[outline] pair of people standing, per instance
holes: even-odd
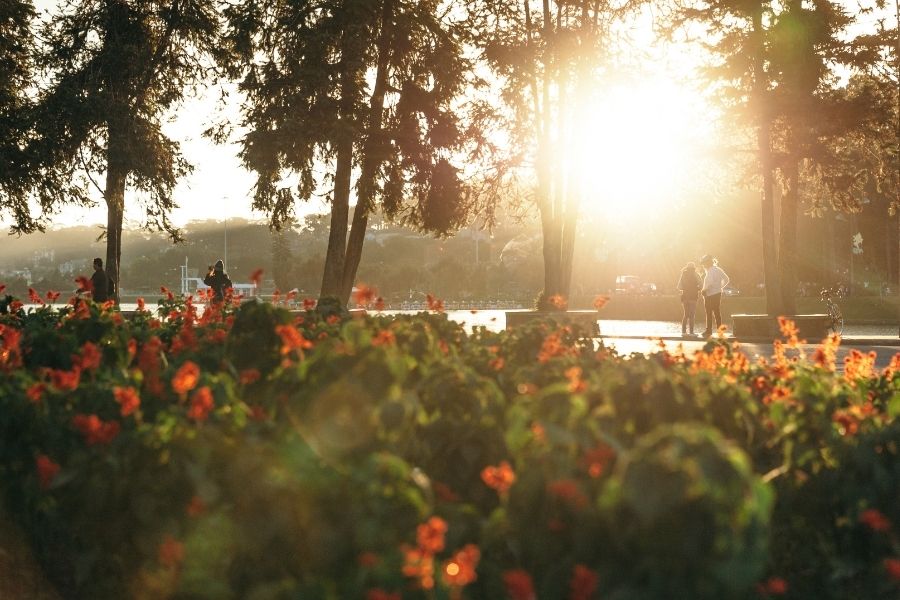
[[[702,294],[705,310],[705,330],[702,335],[706,338],[712,334],[712,324],[714,319],[717,330],[722,323],[721,310],[721,299],[724,289],[729,282],[729,277],[718,265],[718,260],[709,255],[705,255],[701,259],[700,263],[704,270],[702,279],[693,262],[689,262],[682,271],[677,287],[682,293],[681,297],[683,308],[682,335],[694,335],[694,316],[698,299]]]

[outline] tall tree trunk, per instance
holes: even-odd
[[[754,36],[752,97],[757,120],[757,152],[762,178],[761,203],[761,229],[766,307],[768,315],[776,315],[782,313],[780,288],[778,277],[775,227],[774,188],[771,141],[771,115],[768,98],[767,79],[765,64],[765,33],[762,22],[762,12],[766,2],[762,1],[752,16],[753,38]]]
[[[113,290],[111,298],[118,302],[120,291],[120,278],[121,244],[124,209],[124,198],[127,175],[126,167],[122,164],[121,159],[124,153],[121,147],[122,135],[112,123],[108,123],[107,169],[104,193],[104,199],[107,206],[107,236],[105,269]]]
[[[331,211],[329,237],[327,249],[320,297],[332,296],[340,298],[342,291],[342,282],[345,259],[349,212],[349,199],[351,188],[353,142],[345,132],[341,132],[337,145],[337,150],[334,185]]]
[[[782,309],[785,315],[796,315],[797,263],[797,228],[799,197],[799,173],[798,164],[792,160],[786,171],[787,188],[782,198],[781,204],[779,258],[779,275],[781,283],[781,289]]]
[[[553,26],[549,0],[543,0],[542,6],[543,26],[542,36],[546,49],[544,64],[542,87],[542,108],[539,118],[540,134],[538,160],[538,204],[541,217],[543,245],[544,273],[544,298],[561,294],[560,272],[561,264],[561,236],[557,197],[558,189],[554,189],[554,155],[551,147],[553,118],[550,100],[550,89],[554,79]]]
[[[357,204],[354,211],[344,263],[341,286],[341,300],[344,304],[348,303],[361,258],[369,215],[374,205],[375,181],[380,161],[377,155],[377,146],[381,141],[385,94],[388,86],[391,28],[394,0],[383,0],[380,32],[377,46],[378,58],[375,81],[370,101],[367,128],[367,140],[363,149],[362,168],[358,190]]]

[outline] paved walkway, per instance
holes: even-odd
[[[686,353],[691,354],[703,347],[706,341],[700,338],[691,339],[672,336],[653,337],[617,335],[618,336],[601,336],[600,339],[608,346],[614,347],[621,354],[641,353],[645,354],[659,351],[659,341],[663,340],[670,349],[676,348],[678,344],[682,345]],[[865,337],[844,339],[837,354],[837,363],[839,367],[843,364],[843,360],[850,350],[855,349],[865,353],[876,351],[876,367],[882,369],[888,365],[895,353],[900,352],[900,339],[880,336]],[[741,342],[741,347],[750,359],[754,359],[759,356],[772,357],[774,344],[761,342]],[[801,346],[808,356],[813,353],[818,344],[805,344]],[[735,338],[728,337],[729,341]]]

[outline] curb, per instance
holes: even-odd
[[[900,347],[900,337],[896,338],[888,337],[872,337],[868,338],[841,338],[841,346],[879,346]],[[637,335],[602,335],[596,336],[600,339],[656,340],[686,342],[703,342],[716,338],[704,338],[700,337],[692,338],[686,338],[679,336],[665,335],[659,336]],[[739,339],[732,336],[725,336],[724,340],[731,342],[758,344],[771,344],[774,340],[766,338],[745,338]],[[804,345],[814,346],[819,344],[818,343],[808,342]]]

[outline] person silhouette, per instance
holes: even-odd
[[[213,294],[212,302],[223,303],[225,291],[233,286],[232,282],[228,276],[224,271],[224,264],[222,260],[218,260],[215,265],[208,268],[208,272],[203,281],[205,285],[209,286]]]
[[[702,336],[707,337],[712,334],[712,324],[715,319],[716,330],[722,325],[721,308],[721,299],[724,289],[730,281],[729,277],[718,265],[718,260],[710,255],[706,255],[701,258],[700,263],[705,269],[705,274],[701,290],[703,295],[705,311],[705,330]]]
[[[677,285],[677,289],[681,291],[681,299],[683,310],[683,315],[681,329],[682,337],[688,334],[694,336],[695,315],[696,307],[701,287],[701,281],[694,262],[688,262],[682,270]]]

